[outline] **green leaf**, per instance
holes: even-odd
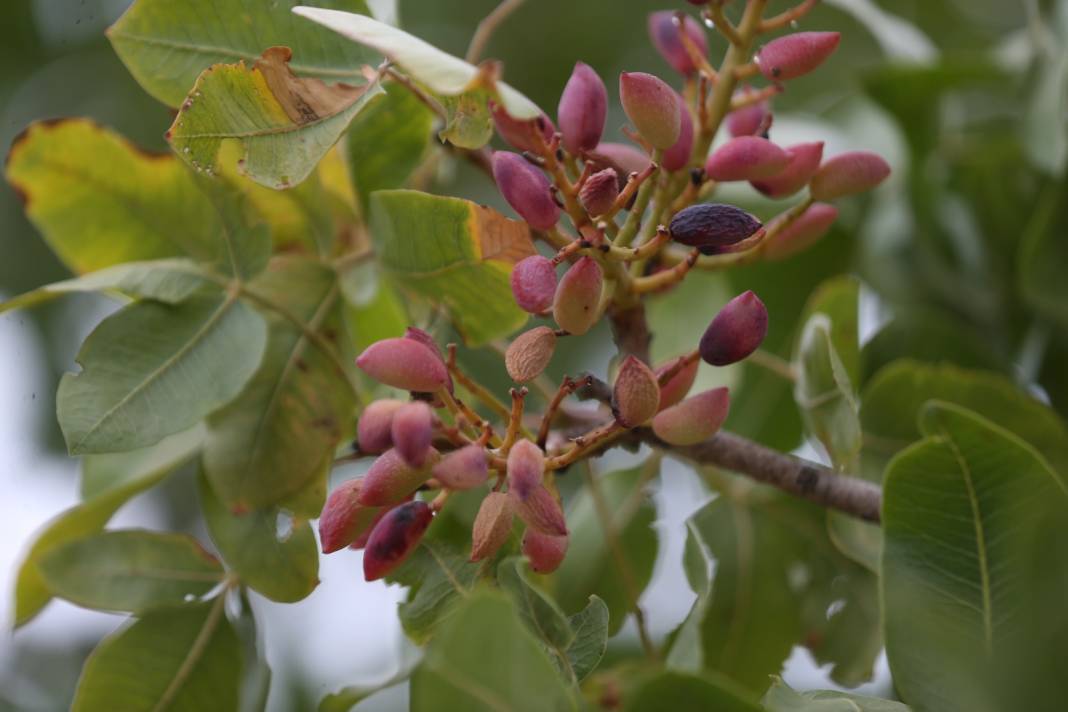
[[[385,95],[369,103],[366,109],[356,116],[349,126],[345,148],[348,165],[363,211],[367,212],[370,195],[375,191],[402,187],[423,159],[429,148],[431,132],[435,116],[408,88],[394,82],[384,84]]]
[[[68,542],[99,532],[122,505],[135,495],[155,485],[199,449],[202,430],[195,429],[165,439],[152,447],[119,455],[88,456],[84,461],[83,495],[85,502],[67,510],[50,521],[36,537],[17,572],[15,592],[15,627],[20,626],[32,619],[51,599],[52,594],[37,565],[50,551]]]
[[[508,557],[497,566],[497,579],[501,587],[512,596],[521,617],[534,633],[549,645],[561,651],[569,646],[574,639],[574,635],[564,614],[551,598],[534,586],[527,578],[525,570],[527,566],[525,557]]]
[[[258,4],[252,12],[241,0],[184,0],[178,3],[167,0],[138,0],[107,32],[115,51],[134,77],[148,93],[171,107],[179,106],[202,71],[214,64],[239,60],[255,60],[263,50],[273,46],[288,46],[298,50],[297,61],[292,62],[292,69],[299,76],[354,83],[362,82],[361,65],[377,63],[377,54],[338,39],[334,34],[292,17],[292,1]],[[365,0],[316,0],[310,4],[358,12],[367,12]],[[240,26],[226,19],[240,19]]]
[[[940,310],[912,308],[897,315],[877,332],[863,347],[864,382],[882,368],[899,359],[908,358],[935,364],[951,363],[960,367],[1004,371],[1008,371],[1006,361],[992,345],[989,336],[952,315]]]
[[[269,226],[261,222],[260,216],[241,183],[248,183],[238,178],[221,180],[199,175],[195,177],[200,188],[208,197],[218,214],[220,226],[217,255],[213,262],[220,272],[233,276],[236,281],[248,281],[264,270],[271,255],[272,245]]]
[[[568,618],[568,622],[574,634],[574,639],[566,651],[575,680],[580,683],[598,666],[607,648],[609,620],[609,611],[603,600],[596,596],[591,596],[588,604],[584,609]]]
[[[376,192],[371,198],[371,225],[379,263],[400,288],[414,292],[443,308],[468,345],[479,345],[509,334],[527,321],[527,314],[515,305],[510,286],[510,272],[516,262],[535,253],[528,225],[511,220],[493,210],[462,199],[435,196],[415,191],[392,190]]]
[[[224,140],[233,139],[243,143],[243,155],[237,164],[249,178],[268,187],[282,189],[301,183],[341,136],[354,116],[382,91],[377,82],[360,87],[339,84],[330,86],[316,79],[300,79],[289,69],[290,49],[283,47],[271,47],[249,68],[242,63],[214,65],[200,76],[167,134],[174,151],[197,171],[211,175],[219,172],[218,158]]]
[[[206,432],[200,423],[192,428],[170,436],[151,446],[125,452],[88,455],[81,459],[81,479],[80,494],[82,499],[88,501],[130,483],[136,483],[157,473],[167,473],[187,462],[200,451]]]
[[[494,131],[494,122],[488,105],[492,97],[491,92],[482,89],[468,92],[455,96],[445,96],[441,97],[447,116],[446,126],[439,132],[439,138],[461,148],[474,150],[486,145],[492,139]]]
[[[540,109],[526,97],[505,83],[495,81],[478,67],[445,53],[422,40],[399,29],[363,15],[308,7],[294,8],[294,13],[318,23],[354,41],[376,49],[432,91],[445,96],[455,96],[471,90],[484,90],[497,99],[510,115],[518,119],[535,119],[541,114]]]
[[[240,643],[225,615],[224,597],[220,596],[210,603],[154,611],[124,627],[101,642],[87,660],[73,700],[72,712],[106,712],[120,709],[126,712],[154,712],[158,710],[173,712],[196,712],[206,710],[237,710],[241,668]]]
[[[548,652],[567,680],[573,681],[577,678],[571,668],[569,656],[567,650],[574,640],[575,635],[566,616],[551,598],[533,585],[525,575],[526,563],[524,557],[510,557],[503,560],[497,567],[497,580],[502,589],[511,595],[522,619],[527,626],[544,644]]]
[[[76,273],[90,272],[119,263],[181,256],[210,257],[218,249],[213,237],[220,228],[218,215],[183,164],[170,155],[146,153],[120,136],[89,121],[76,119],[32,124],[14,143],[8,157],[6,177],[23,199],[27,215],[59,258]]]
[[[166,436],[188,428],[209,413],[235,398],[254,373],[265,349],[267,330],[263,317],[232,295],[197,299],[173,306],[152,302],[137,302],[103,320],[84,342],[76,360],[83,367],[80,374],[67,373],[62,377],[57,395],[57,415],[71,454],[130,450],[157,442]]]
[[[668,667],[690,672],[713,671],[727,676],[754,692],[762,692],[769,683],[768,675],[778,672],[795,644],[807,643],[817,661],[834,663],[831,675],[840,684],[855,685],[871,678],[875,659],[881,648],[879,609],[873,575],[839,555],[826,536],[823,511],[814,505],[768,492],[766,497],[749,502],[721,496],[695,513],[687,523],[686,572],[699,597],[673,644],[667,660]]]
[[[642,683],[626,702],[623,712],[657,712],[664,709],[679,712],[760,712],[760,706],[748,699],[746,693],[737,689],[727,681],[670,671],[664,671]]]
[[[224,574],[221,564],[189,536],[132,530],[106,532],[79,539],[51,549],[40,560],[39,567],[46,584],[54,594],[83,607],[105,610],[137,612],[165,605],[179,605],[193,598],[205,595],[223,580]]]
[[[1057,266],[1065,264],[1068,254],[1068,247],[1061,237],[1068,226],[1068,211],[1065,207],[1064,195],[1068,187],[1068,181],[1058,181],[1046,186],[1026,226],[1019,246],[1018,279],[1019,286],[1026,300],[1040,313],[1057,323],[1063,332],[1068,332],[1068,289]],[[1068,67],[1068,53],[1064,63]]]
[[[936,710],[1055,709],[1068,693],[1068,681],[1057,667],[1068,644],[1068,619],[1057,612],[1068,595],[1068,493],[1036,451],[1011,433],[958,406],[936,402],[925,407],[919,423],[927,438],[898,454],[888,466],[884,490],[883,521],[885,540],[882,569],[888,657],[896,688],[917,711]]]
[[[480,591],[469,596],[443,625],[430,644],[423,660],[411,678],[411,708],[413,712],[440,710],[539,712],[546,710],[572,710],[578,708],[559,675],[539,644],[525,628],[507,596],[487,591]]]
[[[597,507],[587,485],[572,501],[567,514],[569,530],[569,549],[562,564],[552,579],[552,593],[563,610],[577,610],[584,606],[593,594],[603,600],[609,611],[609,632],[612,636],[621,628],[633,605],[631,584],[639,595],[649,583],[658,551],[658,535],[653,526],[656,519],[656,506],[646,492],[638,489],[647,475],[642,469],[653,465],[646,464],[640,467],[605,474],[599,478],[600,488],[623,554],[633,577],[630,584],[624,579],[613,552],[606,541]]]
[[[417,644],[424,644],[439,626],[455,612],[457,603],[467,598],[477,579],[481,565],[468,560],[467,555],[444,543],[425,539],[420,546],[412,552],[402,565],[386,578],[391,582],[400,583],[410,587],[407,600],[398,606],[398,616],[405,633]]]
[[[258,370],[236,400],[208,416],[208,435],[204,455],[204,468],[213,488],[229,510],[247,510],[274,505],[304,489],[324,475],[338,444],[353,429],[355,405],[351,387],[337,360],[324,354],[295,323],[272,312],[267,315],[268,332],[266,350]],[[336,274],[316,260],[294,257],[276,259],[262,276],[247,287],[250,291],[280,305],[326,341],[328,334],[337,334],[340,302]],[[317,516],[322,503],[312,511],[296,512],[310,517]]]
[[[795,387],[795,397],[809,432],[819,440],[837,467],[844,468],[854,462],[860,451],[862,438],[857,401],[848,371],[836,349],[835,329],[829,317],[823,313],[814,313],[805,323],[799,340],[795,357],[797,376]]]
[[[0,313],[10,310],[34,306],[66,294],[81,292],[114,291],[127,296],[146,298],[170,304],[176,304],[186,299],[209,283],[198,265],[190,260],[178,258],[139,262],[130,262],[102,269],[79,277],[50,284],[18,296],[0,304]]]
[[[773,684],[762,700],[763,707],[769,712],[909,712],[909,708],[900,702],[830,690],[810,690],[799,692],[792,689],[780,677],[775,677]]]
[[[859,384],[861,370],[858,327],[859,315],[860,281],[849,275],[840,275],[824,281],[810,296],[805,308],[803,322],[816,313],[825,314],[830,322],[830,341],[853,385]]]
[[[295,602],[308,596],[318,584],[318,546],[310,525],[307,521],[283,518],[277,509],[262,509],[239,515],[228,511],[212,490],[202,472],[197,481],[201,505],[211,537],[226,564],[233,569],[244,583],[271,600],[282,602]]]
[[[869,383],[863,395],[862,422],[872,450],[877,450],[883,462],[923,436],[917,418],[926,402],[939,400],[963,406],[995,422],[1039,451],[1052,467],[1062,482],[1068,482],[1068,426],[1050,408],[1019,388],[1013,381],[997,373],[964,369],[951,365],[933,365],[901,359],[882,369]]]

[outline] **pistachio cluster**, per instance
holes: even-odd
[[[654,12],[647,18],[651,42],[682,79],[680,92],[652,73],[624,72],[619,77],[619,100],[632,128],[623,129],[629,143],[604,141],[609,102],[605,84],[591,66],[578,62],[561,93],[555,123],[546,115],[519,121],[495,104],[490,107],[499,135],[516,151],[496,151],[491,158],[492,176],[506,201],[552,251],[524,258],[513,269],[510,282],[516,304],[531,315],[553,319],[516,336],[504,354],[507,373],[518,385],[541,379],[561,338],[586,334],[604,316],[641,309],[643,295],[672,288],[693,268],[718,269],[758,259],[783,259],[810,246],[827,232],[839,214],[830,201],[875,187],[890,174],[885,160],[869,152],[850,152],[827,158],[820,140],[781,147],[771,139],[772,99],[791,80],[815,70],[839,46],[838,32],[793,32],[753,50],[755,36],[789,26],[815,4],[808,0],[774,18],[750,18],[751,3],[738,27],[725,17],[724,2],[698,2],[706,25],[720,31],[732,46],[721,69],[711,68],[703,23],[678,11]],[[757,295],[746,290],[715,315],[693,351],[653,367],[643,352],[622,347],[607,413],[577,433],[567,401],[584,383],[567,376],[539,419],[535,435],[525,410],[526,387],[513,388],[510,411],[458,368],[451,345],[447,360],[427,333],[411,328],[405,336],[376,342],[359,356],[356,364],[375,381],[410,393],[410,401],[381,399],[366,407],[358,425],[358,453],[378,456],[364,477],[347,482],[331,494],[319,523],[324,551],[364,547],[364,571],[368,581],[389,574],[412,550],[453,491],[487,488],[473,526],[471,560],[490,559],[511,536],[515,519],[525,526],[521,547],[535,571],[550,572],[559,566],[568,548],[567,522],[555,484],[555,473],[599,451],[630,429],[647,428],[666,446],[691,446],[715,435],[727,417],[731,401],[726,387],[690,395],[700,361],[716,367],[738,363],[758,349],[768,330],[768,312]],[[779,201],[807,191],[801,200],[765,222],[735,205],[708,201],[720,183],[745,181],[766,197]],[[499,413],[496,427],[457,397],[454,380]],[[711,150],[721,124],[730,136]],[[761,75],[768,83],[760,88],[741,84]],[[420,489],[436,493],[428,502],[414,497]],[[560,420],[568,420],[568,428],[553,430]]]

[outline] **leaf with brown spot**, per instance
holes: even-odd
[[[303,181],[336,142],[357,113],[383,91],[377,82],[358,87],[341,83],[329,85],[317,79],[297,77],[289,68],[292,51],[285,47],[270,47],[250,68],[243,62],[213,65],[202,73],[182,106],[167,136],[176,153],[198,171],[213,174],[220,172],[219,154],[225,140],[232,139],[241,142],[243,156],[237,163],[243,172],[258,183],[277,189],[287,188]]]

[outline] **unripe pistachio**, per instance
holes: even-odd
[[[657,50],[673,69],[683,75],[688,76],[694,73],[697,68],[679,36],[679,28],[675,23],[675,11],[668,10],[651,13],[648,17],[647,25],[650,38]],[[698,22],[689,16],[685,16],[682,22],[682,29],[702,56],[708,55],[707,42],[704,31]]]
[[[603,283],[603,273],[598,263],[590,257],[582,257],[571,266],[561,279],[554,295],[553,316],[559,326],[570,334],[580,335],[585,333],[595,324]]]
[[[564,146],[570,153],[577,155],[595,148],[601,139],[607,114],[607,92],[603,82],[593,69],[583,62],[577,62],[562,93],[558,107],[558,120]]]
[[[529,526],[549,535],[562,536],[567,534],[566,522],[563,511],[558,500],[546,487],[540,485],[521,496],[510,487],[508,494],[512,499],[512,504],[517,515]]]
[[[419,542],[433,518],[433,513],[428,505],[421,501],[412,501],[401,505],[389,511],[375,526],[367,542],[363,560],[365,580],[370,581],[382,578],[403,562]]]
[[[808,184],[820,166],[823,150],[823,142],[813,142],[794,145],[786,148],[785,150],[790,159],[785,168],[775,175],[751,181],[752,186],[765,195],[772,198],[783,198],[795,194]]]
[[[422,401],[415,401],[404,405],[395,412],[391,428],[392,441],[395,450],[408,466],[415,468],[422,467],[431,449],[433,425],[433,415],[429,406]]]
[[[650,156],[632,145],[612,142],[601,142],[590,155],[599,165],[603,164],[615,169],[619,175],[622,187],[630,173],[641,173],[651,162]]]
[[[505,355],[505,363],[508,374],[515,381],[521,383],[534,379],[544,371],[551,359],[556,345],[557,337],[553,329],[545,326],[539,326],[520,335],[509,346]]]
[[[768,315],[765,305],[751,290],[732,299],[715,317],[700,340],[699,351],[703,360],[712,365],[725,366],[744,359],[759,347],[766,335],[768,323]]]
[[[678,141],[681,128],[680,107],[674,91],[670,86],[654,75],[640,72],[625,72],[620,75],[619,89],[621,104],[626,114],[641,136],[655,148],[666,150],[670,148]]]
[[[635,427],[648,421],[657,411],[660,400],[660,391],[656,376],[646,364],[633,355],[628,355],[622,363],[613,389],[612,408],[618,424],[628,428]]]
[[[840,154],[828,160],[821,165],[809,184],[811,197],[816,200],[829,200],[866,191],[875,187],[888,177],[891,171],[890,167],[882,157],[874,153],[861,151]]]
[[[757,219],[745,211],[731,205],[711,203],[690,206],[678,212],[672,219],[669,229],[672,239],[682,244],[699,248],[704,254],[715,254],[719,249],[733,245],[751,236],[761,229],[762,225]]]
[[[446,388],[450,393],[454,393],[454,386],[451,375],[448,371],[446,363],[438,345],[432,336],[427,332],[421,329],[409,326],[406,329],[404,337],[418,342],[428,347],[446,369],[446,375],[447,379]]]
[[[544,114],[534,120],[521,120],[511,117],[503,107],[496,103],[491,101],[490,106],[497,131],[506,142],[518,150],[539,153],[542,149],[542,145],[549,142],[555,132],[555,128],[548,116]]]
[[[542,486],[545,464],[544,452],[534,443],[525,439],[520,439],[512,446],[507,458],[507,472],[509,491],[515,493],[519,498],[524,498],[532,491]]]
[[[663,153],[661,163],[664,169],[668,171],[676,171],[686,166],[690,159],[694,139],[693,122],[689,108],[681,95],[675,93],[676,98],[679,105],[680,121],[680,130],[678,139],[672,146]]]
[[[491,492],[483,499],[473,524],[472,533],[472,545],[470,561],[479,561],[493,556],[507,540],[511,532],[513,519],[512,502],[508,495],[500,492]]]
[[[658,437],[670,444],[680,446],[692,445],[704,441],[718,431],[727,417],[729,406],[729,396],[727,387],[721,387],[700,393],[658,413],[652,423],[653,430]]]
[[[760,101],[730,112],[726,118],[727,131],[734,137],[752,135],[763,135],[770,129],[773,118],[766,101]],[[744,91],[735,95],[744,98],[746,92]]]
[[[391,426],[394,415],[397,410],[405,404],[402,400],[390,399],[381,399],[372,402],[362,411],[357,424],[357,438],[359,449],[362,453],[371,454],[378,454],[384,452],[392,446]]]
[[[357,359],[355,364],[372,378],[383,384],[410,391],[425,392],[433,392],[449,384],[449,374],[439,355],[419,341],[404,337],[384,339],[376,342],[363,351]]]
[[[815,69],[837,48],[841,35],[837,32],[799,32],[775,39],[760,49],[755,58],[762,74],[771,81],[782,81],[797,78]]]
[[[673,375],[660,389],[660,398],[658,410],[662,410],[676,404],[686,396],[696,380],[699,365],[699,361],[695,359],[690,361]],[[658,378],[686,357],[677,357],[656,368],[655,372]]]
[[[812,245],[826,234],[838,216],[838,208],[827,203],[814,203],[799,217],[782,231],[774,231],[775,225],[780,218],[768,225],[770,236],[763,249],[763,254],[766,259],[773,260],[782,259],[797,253]]]
[[[355,550],[361,550],[365,547],[373,529],[382,518],[398,505],[388,507],[378,507],[374,508],[376,513],[369,527],[359,534],[353,542],[349,544],[349,548]],[[406,497],[404,501],[411,501],[414,497],[414,493]]]
[[[618,176],[615,170],[611,168],[606,168],[590,175],[583,184],[579,194],[579,200],[583,207],[590,216],[597,216],[605,214],[612,208],[620,190]]]
[[[486,481],[488,474],[488,467],[486,453],[483,447],[479,445],[473,444],[465,446],[446,455],[432,468],[432,475],[444,486],[453,490],[464,490],[473,488],[480,485]]]
[[[790,163],[790,156],[780,147],[768,140],[758,136],[739,136],[729,140],[711,154],[705,164],[706,176],[717,181],[729,181],[752,180],[773,176],[783,170]]]
[[[557,284],[555,267],[550,259],[540,255],[533,255],[523,259],[514,266],[511,276],[512,293],[518,306],[529,313],[536,314],[542,313],[551,307]]]
[[[494,178],[501,193],[512,208],[532,227],[538,230],[549,230],[555,225],[560,215],[560,209],[553,199],[548,178],[537,168],[532,165],[521,156],[510,152],[498,151],[493,154],[492,164]]]
[[[328,497],[319,519],[319,531],[323,553],[331,553],[349,545],[371,527],[382,508],[362,506],[358,501],[362,478],[355,478],[339,485]]]
[[[413,492],[429,478],[430,474],[429,468],[425,467],[418,468],[408,465],[395,449],[390,449],[377,458],[364,476],[358,499],[359,503],[365,506],[390,506],[402,501]],[[431,463],[437,462],[438,454],[432,448],[426,462]]]
[[[557,570],[566,555],[569,536],[556,536],[548,535],[529,527],[525,531],[522,541],[522,551],[527,557],[533,571],[542,574],[547,574]]]

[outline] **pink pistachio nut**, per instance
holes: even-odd
[[[768,316],[765,304],[751,291],[747,291],[728,302],[726,306],[717,314],[700,340],[699,351],[703,360],[714,366],[725,366],[739,361],[747,357],[759,347],[766,335],[768,324]]]
[[[426,402],[414,401],[399,408],[394,415],[391,428],[391,435],[394,448],[406,464],[414,468],[422,467],[431,450],[433,431],[433,414]]]
[[[756,56],[756,61],[762,74],[771,81],[783,81],[800,77],[814,70],[828,58],[838,46],[840,39],[839,32],[798,32],[775,39],[762,47]]]
[[[363,561],[365,580],[370,581],[380,579],[398,567],[418,544],[433,518],[433,513],[428,505],[421,501],[412,501],[391,509],[374,527],[367,541]]]
[[[572,154],[577,155],[595,148],[599,142],[603,133],[607,114],[607,93],[604,83],[593,69],[584,63],[578,61],[562,93],[558,107],[558,121],[564,147]]]
[[[701,56],[707,56],[708,52],[707,40],[703,29],[697,21],[689,16],[683,16],[681,29],[675,18],[675,11],[667,10],[650,13],[648,17],[647,25],[650,38],[657,51],[674,70],[685,76],[691,75],[698,69],[682,41],[680,31],[684,32]]]
[[[823,142],[810,142],[787,147],[785,150],[789,157],[789,163],[779,172],[774,175],[750,181],[753,187],[770,198],[784,198],[795,194],[808,184],[819,168],[823,152]]]
[[[546,534],[529,527],[525,531],[522,541],[522,552],[527,557],[533,571],[540,574],[547,574],[556,570],[564,560],[568,546],[568,535],[556,536]]]
[[[413,339],[400,337],[380,340],[364,350],[356,360],[356,365],[375,380],[383,384],[406,390],[420,392],[432,392],[446,386],[449,382],[448,371],[439,354],[424,344]]]
[[[686,397],[695,382],[699,366],[699,361],[695,359],[690,361],[679,370],[664,384],[660,388],[660,398],[658,410],[662,410],[676,404]],[[675,366],[686,357],[676,357],[657,367],[655,371],[658,378],[664,373]]]
[[[559,326],[570,334],[580,335],[585,333],[596,323],[603,282],[603,272],[598,263],[590,257],[582,257],[571,266],[561,279],[555,292],[553,306],[553,316]]]
[[[715,434],[726,419],[729,409],[729,395],[726,386],[702,392],[660,412],[653,419],[652,426],[655,434],[669,444],[680,446],[692,445],[703,441]]]
[[[496,129],[499,134],[509,145],[522,152],[540,153],[542,149],[552,138],[555,132],[555,128],[548,116],[544,114],[534,120],[521,120],[511,117],[502,106],[494,102],[489,102]]]
[[[391,428],[394,415],[398,409],[405,405],[403,401],[392,399],[379,399],[369,404],[360,415],[357,425],[357,440],[360,452],[368,454],[379,454],[389,449],[392,444]]]
[[[889,175],[891,171],[890,167],[882,157],[874,153],[863,151],[855,151],[837,155],[822,164],[809,183],[810,193],[813,199],[826,201],[870,190],[884,181]]]
[[[502,151],[493,153],[492,166],[494,179],[501,193],[512,208],[532,227],[537,230],[550,230],[560,218],[560,208],[553,199],[550,188],[550,183],[544,173],[518,154]]]
[[[620,75],[619,87],[620,99],[624,111],[641,136],[655,148],[665,150],[670,149],[679,139],[681,128],[680,106],[675,91],[668,85],[656,76],[640,72],[625,72]]]
[[[710,179],[718,181],[733,181],[756,180],[772,176],[782,171],[790,162],[790,156],[780,147],[768,140],[757,136],[739,136],[729,140],[711,154],[705,163],[705,172]]]
[[[362,478],[355,478],[339,485],[328,497],[319,519],[319,531],[323,553],[332,553],[349,545],[372,526],[382,508],[363,506],[358,502]]]
[[[518,306],[529,313],[539,314],[551,308],[557,284],[555,267],[550,259],[540,255],[533,255],[523,259],[514,266],[511,276],[512,293]]]
[[[490,492],[482,501],[472,527],[472,545],[470,561],[478,561],[494,556],[511,534],[513,519],[512,501],[507,494],[499,492]]]
[[[412,467],[405,462],[395,448],[382,453],[374,462],[364,476],[358,500],[363,506],[389,506],[399,503],[419,488],[431,475],[428,467]],[[432,449],[426,460],[431,465],[437,462],[439,455]]]
[[[635,427],[648,421],[656,414],[660,400],[660,391],[656,375],[644,362],[632,355],[628,355],[622,363],[613,388],[612,409],[618,423],[627,428]]]
[[[618,174],[611,168],[605,168],[594,173],[587,178],[579,191],[579,201],[589,215],[595,217],[607,213],[613,206],[620,190]]]
[[[676,171],[686,167],[689,162],[694,142],[693,120],[689,108],[681,95],[674,93],[679,105],[680,129],[677,141],[670,148],[663,152],[661,164],[666,171]]]
[[[769,237],[763,248],[763,255],[766,259],[773,260],[783,259],[803,251],[819,240],[828,232],[838,216],[838,209],[829,203],[814,203],[803,214],[782,230],[776,230],[776,223],[786,218],[779,218],[768,224]]]
[[[463,447],[447,454],[432,468],[432,476],[440,482],[444,487],[454,490],[467,490],[478,486],[484,483],[488,476],[488,466],[486,453],[483,447],[476,444],[471,444]]]

